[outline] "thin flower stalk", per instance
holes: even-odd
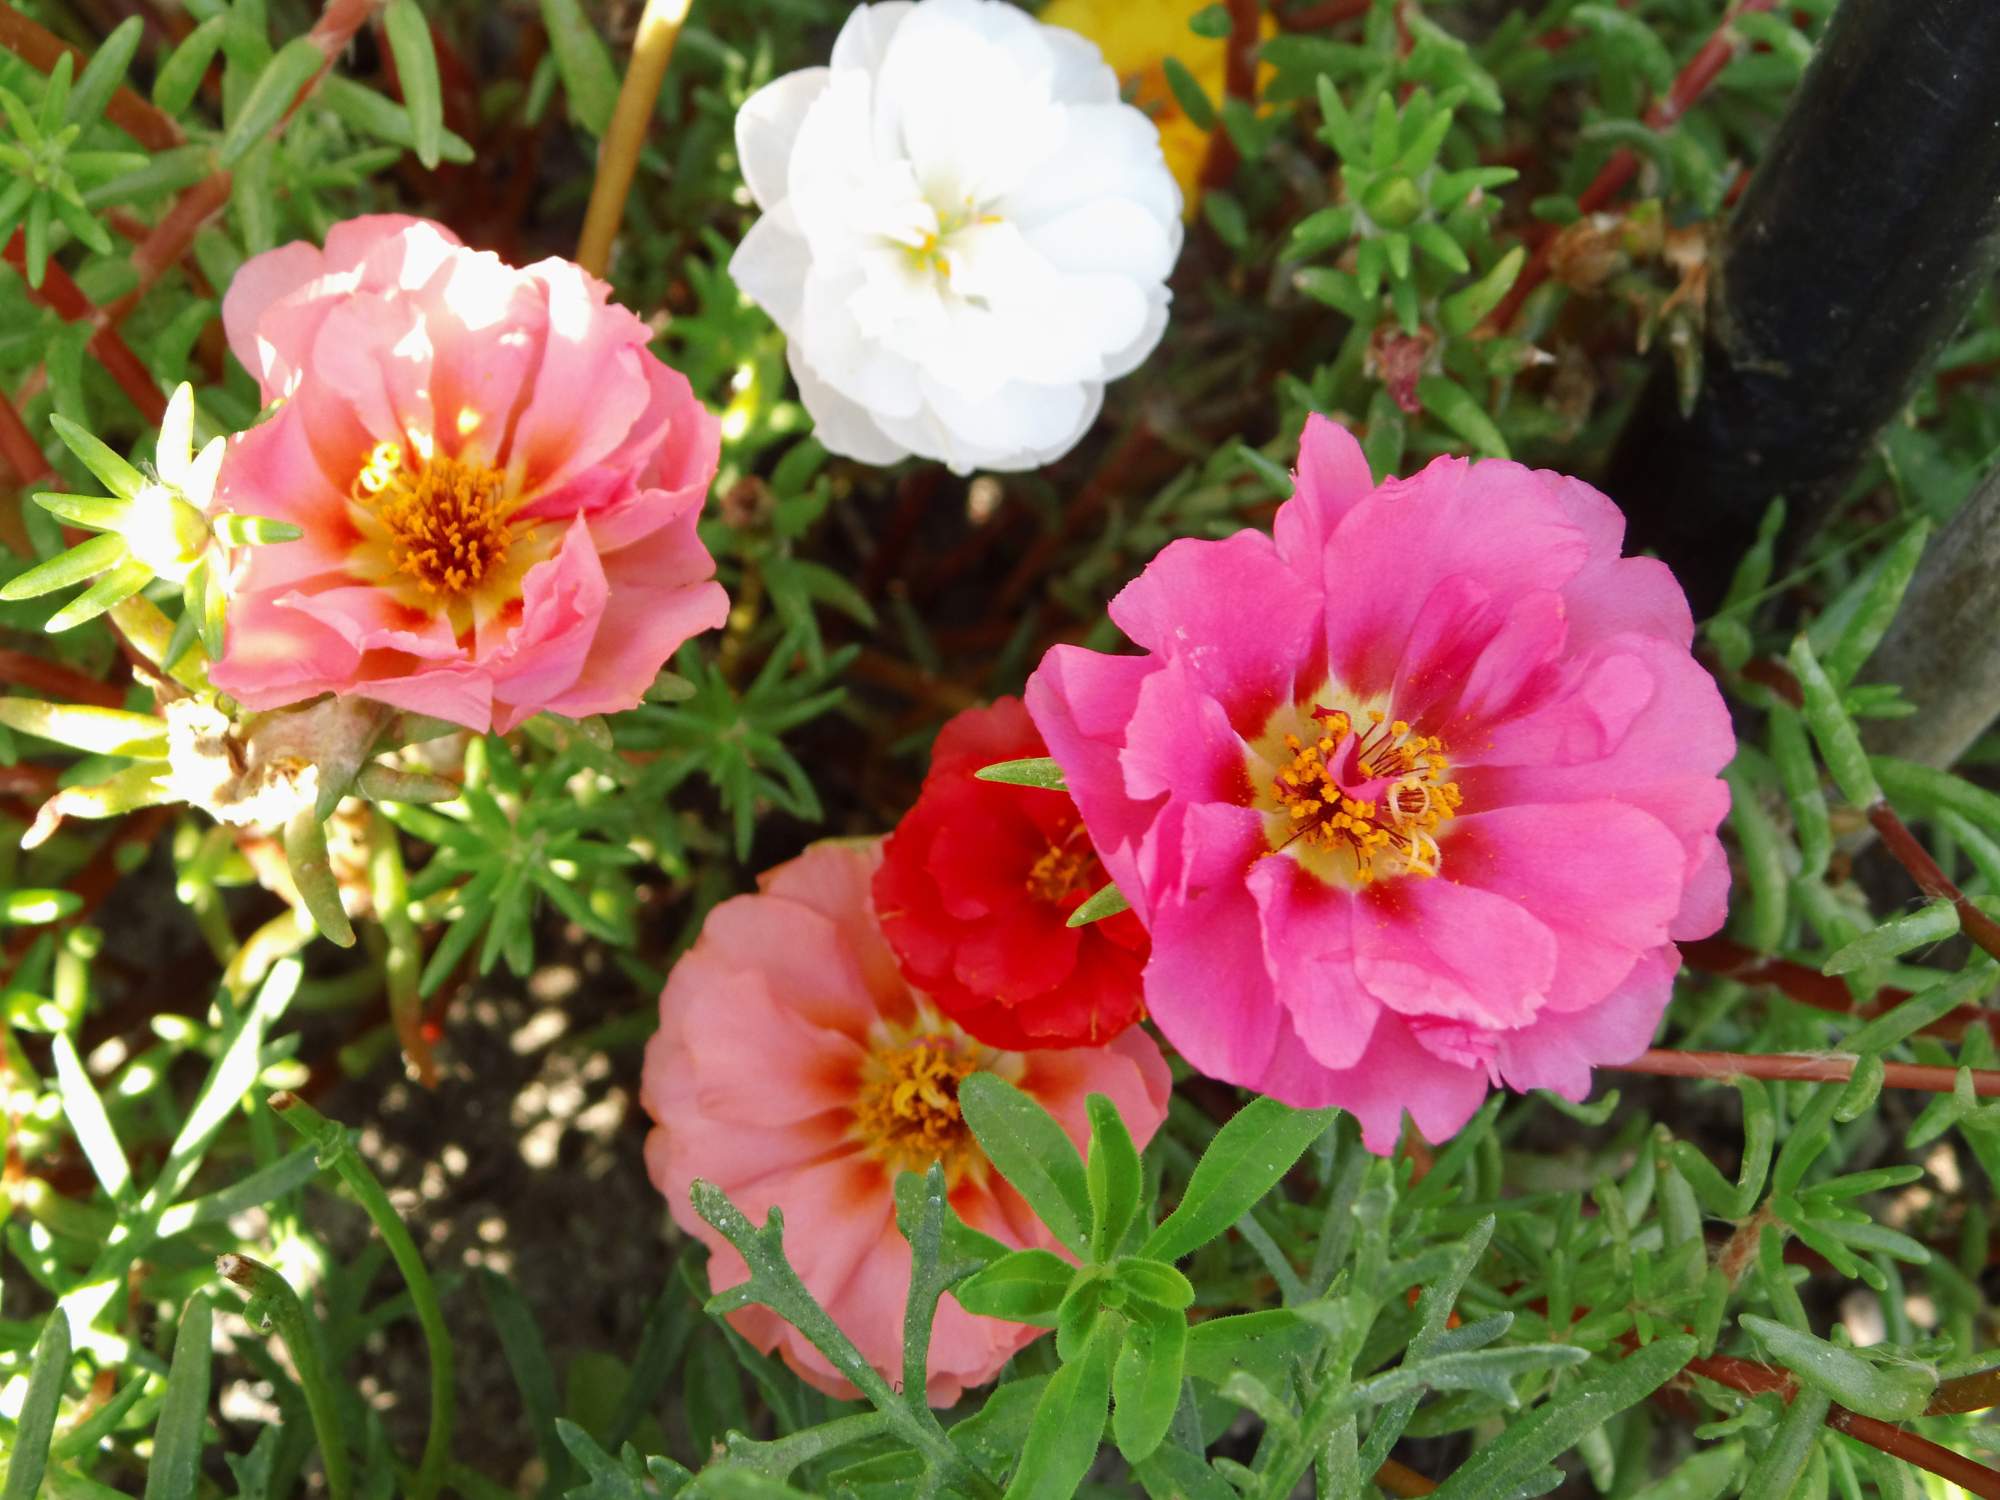
[[[1882,838],[1884,847],[1900,862],[1926,896],[1950,901],[1957,912],[1963,934],[1990,955],[2000,959],[2000,924],[1961,891],[1886,801],[1878,802],[1866,810],[1869,823]]]
[[[1674,1077],[1717,1079],[1752,1077],[1770,1081],[1788,1080],[1843,1083],[1852,1076],[1857,1060],[1851,1057],[1796,1054],[1763,1054],[1654,1048],[1627,1063],[1608,1065],[1611,1071]],[[1884,1062],[1884,1087],[1950,1094],[1954,1089],[1959,1070],[1950,1067]],[[1978,1097],[2000,1097],[2000,1070],[1966,1070]]]
[[[633,51],[600,152],[576,257],[578,263],[598,277],[608,274],[612,248],[619,229],[640,154],[654,114],[657,101],[679,34],[692,6],[692,0],[648,0],[640,16]]]

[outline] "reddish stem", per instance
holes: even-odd
[[[13,471],[22,488],[41,482],[52,472],[44,454],[11,402],[0,396],[0,456]]]
[[[89,59],[81,51],[4,2],[0,4],[0,45],[43,73],[51,72],[65,54],[74,57],[79,74]],[[121,85],[105,106],[105,117],[148,150],[156,153],[185,144],[185,138],[177,122],[131,89]]]
[[[1254,107],[1256,94],[1256,50],[1261,38],[1261,0],[1228,0],[1231,28],[1227,46],[1225,83],[1228,97],[1242,101]],[[1201,191],[1225,187],[1232,179],[1239,163],[1239,153],[1225,126],[1219,124],[1211,133],[1200,177]]]
[[[1975,904],[1955,885],[1886,801],[1879,801],[1867,810],[1868,820],[1882,839],[1884,847],[1900,862],[1926,896],[1950,901],[1956,909],[1963,934],[1988,954],[2000,959],[2000,924]]]
[[[232,179],[228,171],[220,171],[182,191],[167,214],[149,230],[132,252],[130,262],[139,279],[136,285],[104,310],[104,320],[114,328],[123,322],[139,302],[187,253],[200,229],[228,204]]]
[[[1733,23],[1742,13],[1773,10],[1776,0],[1740,0],[1675,78],[1666,93],[1652,103],[1642,117],[1644,125],[1656,131],[1671,127],[1696,103],[1740,49],[1743,39],[1734,32]],[[1586,214],[1595,212],[1616,196],[1639,170],[1639,157],[1628,147],[1618,147],[1577,199],[1580,210]],[[1489,320],[1496,329],[1510,324],[1531,292],[1547,277],[1554,236],[1541,242]]]
[[[1788,960],[1761,955],[1727,939],[1713,938],[1681,944],[1683,961],[1692,969],[1745,984],[1764,984],[1776,989],[1796,1002],[1834,1013],[1869,1019],[1888,1012],[1911,997],[1912,991],[1894,986],[1884,986],[1864,1003],[1856,1004],[1841,980]],[[1962,1005],[1917,1033],[1956,1042],[1970,1026],[1986,1024],[2000,1039],[2000,1012],[1989,1012],[1976,1005]]]
[[[21,274],[30,299],[52,308],[68,322],[88,322],[94,328],[88,347],[144,417],[155,426],[164,418],[166,403],[152,377],[102,311],[93,304],[59,263],[52,259],[46,263],[43,284],[39,289],[27,287],[23,236],[17,230],[5,246],[5,259]]]
[[[1985,1410],[2000,1404],[2000,1369],[1991,1369],[1940,1383],[1924,1415],[1960,1414]]]
[[[1305,6],[1277,15],[1276,22],[1281,29],[1295,32],[1322,29],[1365,15],[1372,6],[1373,0],[1322,0],[1322,3]]]
[[[1795,1080],[1845,1083],[1852,1075],[1856,1061],[1853,1057],[1696,1051],[1653,1048],[1627,1064],[1606,1066],[1612,1071],[1668,1076],[1719,1079],[1746,1076],[1772,1081]],[[1945,1093],[1953,1091],[1958,1071],[1951,1067],[1893,1063],[1884,1063],[1884,1081],[1886,1087]],[[2000,1070],[1970,1070],[1975,1093],[1982,1097],[2000,1097]]]
[[[1852,1411],[1835,1403],[1826,1415],[1826,1425],[1899,1459],[1944,1478],[1983,1500],[2000,1500],[2000,1473],[1908,1430]],[[1691,1360],[1685,1369],[1751,1396],[1776,1392],[1789,1403],[1797,1389],[1789,1373],[1739,1358],[1719,1355]]]
[[[1375,1476],[1375,1483],[1395,1497],[1414,1497],[1428,1495],[1436,1491],[1440,1486],[1425,1476],[1390,1458],[1385,1461]]]
[[[31,689],[37,693],[106,708],[119,708],[125,700],[122,689],[87,676],[48,659],[12,650],[0,650],[0,683]]]
[[[1927,1470],[1983,1500],[2000,1500],[2000,1472],[1906,1429],[1849,1410],[1836,1404],[1829,1411],[1825,1424],[1919,1468]]]

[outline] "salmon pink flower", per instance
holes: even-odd
[[[1109,880],[1071,801],[1044,789],[980,781],[974,773],[995,762],[1046,755],[1046,748],[1019,698],[1002,698],[990,708],[961,712],[940,731],[921,796],[890,838],[873,887],[878,916],[908,978],[972,1035],[994,1046],[1017,1048],[1102,1045],[1139,1018],[1147,935],[1129,911],[1072,929],[1068,915]]]
[[[300,540],[250,551],[231,578],[225,649],[212,680],[250,709],[272,709],[330,692],[364,697],[475,728],[507,730],[541,710],[577,717],[636,706],[669,655],[692,634],[722,624],[728,604],[694,528],[718,459],[719,427],[681,376],[649,353],[647,325],[607,300],[609,288],[571,263],[553,258],[518,270],[423,220],[379,215],[335,225],[323,250],[297,241],[246,262],[224,298],[229,343],[276,411],[230,444],[217,487],[216,507],[282,519],[303,528]]]
[[[1278,512],[1274,533],[1172,542],[1111,604],[1112,617],[1145,654],[1117,657],[1058,646],[1035,672],[1026,697],[1106,866],[1151,932],[1145,1003],[1162,1031],[1198,1070],[1302,1106],[1340,1105],[1358,1116],[1371,1150],[1392,1148],[1405,1110],[1433,1140],[1457,1131],[1493,1084],[1584,1097],[1593,1064],[1625,1062],[1647,1047],[1679,964],[1674,941],[1713,933],[1724,917],[1728,869],[1714,832],[1729,803],[1717,773],[1733,754],[1733,734],[1716,685],[1691,657],[1692,620],[1682,591],[1662,563],[1620,556],[1624,518],[1607,498],[1577,480],[1504,462],[1439,459],[1415,477],[1374,485],[1357,443],[1330,421],[1310,420],[1292,498]]]
[[[661,1026],[647,1048],[641,1096],[656,1125],[645,1146],[649,1170],[678,1224],[710,1247],[709,1282],[718,1291],[747,1280],[745,1261],[691,1209],[690,1186],[697,1177],[715,1184],[754,1220],[782,1207],[789,1259],[809,1290],[885,1379],[900,1380],[903,1319],[912,1259],[894,1219],[893,1176],[942,1163],[952,1206],[969,1225],[1016,1248],[1057,1248],[1051,1235],[987,1160],[959,1114],[958,1082],[974,1071],[992,1071],[1038,1099],[1082,1150],[1088,1138],[1085,1096],[1102,1092],[1117,1106],[1136,1143],[1144,1145],[1164,1118],[1170,1079],[1156,1044],[1134,1029],[1104,1048],[1023,1053],[995,1050],[966,1035],[904,980],[874,914],[869,889],[880,860],[880,841],[819,844],[763,876],[760,893],[727,900],[711,912],[696,943],[674,968],[660,1002]],[[970,1314],[947,1298],[938,1305],[926,1393],[933,1404],[952,1405],[966,1387],[986,1382],[1041,1329]],[[762,1306],[729,1314],[736,1329],[763,1352],[777,1351],[805,1380],[835,1397],[857,1394],[805,1338]]]

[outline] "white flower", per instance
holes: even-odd
[[[1106,382],[1132,370],[1164,332],[1169,294],[1164,282],[1181,245],[1181,198],[1148,117],[1120,100],[1118,81],[1093,44],[997,0],[896,0],[856,8],[837,37],[830,65],[782,76],[751,97],[736,118],[737,149],[750,191],[764,211],[731,260],[732,278],[787,334],[791,367],[821,442],[836,453],[885,464],[913,453],[945,462],[957,471],[1030,469],[1069,450],[1097,416]]]

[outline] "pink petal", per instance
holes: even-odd
[[[223,659],[211,665],[210,676],[214,685],[253,711],[287,706],[349,684],[358,665],[358,653],[338,632],[284,604],[277,592],[239,590],[229,603]]]
[[[1251,793],[1244,742],[1219,702],[1202,691],[1195,671],[1182,656],[1171,656],[1142,682],[1126,735],[1126,747],[1121,760],[1127,797],[1142,803],[1163,795],[1194,802],[1248,803]]]
[[[828,841],[809,846],[800,856],[758,877],[761,893],[781,897],[840,925],[848,948],[880,1013],[901,1021],[911,1013],[912,1000],[894,954],[873,918],[872,881],[881,859],[879,840],[857,844]]]
[[[607,591],[588,652],[574,681],[539,707],[573,717],[626,710],[637,705],[673,653],[696,634],[720,627],[728,617],[728,599],[721,585],[713,581],[714,562],[697,536],[698,498],[676,517],[636,542],[600,558]]]
[[[444,259],[446,251],[463,243],[450,229],[434,221],[401,214],[363,215],[334,224],[326,235],[325,262],[328,273],[361,271],[365,287],[420,286]]]
[[[1527,1028],[1501,1037],[1498,1056],[1501,1072],[1510,1086],[1520,1090],[1547,1088],[1575,1101],[1588,1096],[1592,1067],[1627,1063],[1648,1048],[1668,1002],[1679,961],[1677,950],[1665,945],[1642,957],[1622,984],[1601,1002],[1581,1012],[1546,1015]]]
[[[1326,649],[1336,677],[1363,696],[1389,688],[1430,589],[1413,586],[1413,577],[1436,579],[1464,573],[1504,605],[1524,591],[1559,587],[1588,562],[1588,542],[1526,469],[1492,460],[1472,467],[1463,460],[1441,458],[1412,478],[1390,482],[1349,509],[1325,545],[1324,584],[1328,600]]]
[[[1312,678],[1313,643],[1321,630],[1321,602],[1314,590],[1280,559],[1270,539],[1252,530],[1218,542],[1184,539],[1169,543],[1109,605],[1112,620],[1137,644],[1185,665],[1199,691],[1224,703],[1231,721],[1246,737],[1260,734],[1274,710],[1317,682],[1296,680],[1304,667]]]
[[[1461,819],[1450,828],[1442,854],[1447,875],[1518,904],[1557,936],[1557,965],[1548,998],[1552,1011],[1573,1011],[1597,1002],[1623,981],[1640,955],[1666,944],[1669,923],[1681,900],[1682,862],[1679,840],[1652,815],[1616,801],[1503,807]]]
[[[1106,1046],[1033,1051],[1022,1055],[1025,1067],[1016,1085],[1036,1099],[1063,1127],[1081,1154],[1087,1147],[1090,1134],[1086,1098],[1091,1093],[1105,1094],[1116,1106],[1136,1145],[1143,1149],[1163,1119],[1170,1090],[1170,1074],[1157,1045],[1141,1029],[1126,1030]]]
[[[1025,700],[1036,726],[1065,773],[1066,784],[1090,831],[1093,843],[1108,872],[1145,919],[1151,901],[1137,865],[1138,846],[1153,822],[1157,807],[1129,799],[1120,760],[1124,730],[1131,717],[1143,679],[1156,668],[1151,660],[1132,657],[1110,657],[1071,646],[1052,647],[1026,685]]]
[[[540,364],[548,329],[547,304],[529,279],[488,252],[453,256],[444,275],[415,297],[431,348],[426,401],[434,415],[433,434],[440,452],[482,463],[494,463]]]
[[[312,591],[294,591],[277,598],[278,605],[301,612],[334,632],[357,653],[376,651],[394,652],[427,660],[454,660],[461,650],[442,616],[404,608],[384,591],[371,585],[351,584]]]
[[[341,689],[399,708],[460,724],[479,733],[486,733],[492,725],[492,684],[488,674],[460,663],[412,669],[407,658],[388,658],[378,663],[372,660],[358,677]]]
[[[309,345],[297,346],[259,328],[265,313],[274,304],[300,290],[322,273],[323,263],[320,250],[300,240],[254,256],[237,270],[224,297],[222,313],[228,345],[241,364],[258,380],[265,401],[281,393],[291,373],[304,366]]]
[[[1384,1015],[1361,1062],[1354,1068],[1329,1074],[1329,1093],[1362,1124],[1364,1146],[1375,1154],[1387,1154],[1398,1144],[1405,1110],[1426,1139],[1437,1143],[1450,1139],[1478,1109],[1489,1089],[1482,1071],[1446,1063],[1416,1042],[1402,1018]]]
[[[268,586],[345,570],[347,553],[360,538],[348,516],[346,490],[328,483],[311,449],[309,423],[295,403],[287,403],[269,420],[233,438],[220,474],[212,509],[293,522],[305,532],[297,541],[244,549],[258,572],[258,586]]]
[[[853,919],[842,923],[796,902],[773,898],[775,891],[763,897],[740,897],[718,904],[704,924],[702,942],[713,950],[717,961],[759,974],[773,994],[782,994],[811,1025],[861,1039],[881,1011],[851,940]]]
[[[814,1026],[793,1007],[776,1002],[760,976],[730,969],[712,957],[702,964],[676,966],[671,983],[698,983],[707,987],[700,1004],[733,1019],[731,1025],[691,1028],[683,1067],[692,1067],[695,1082],[692,1102],[705,1118],[780,1127],[827,1112],[851,1114],[866,1050],[849,1035]]]
[[[1454,881],[1447,852],[1445,875],[1433,879],[1407,878],[1371,886],[1358,901],[1354,915],[1355,973],[1365,989],[1389,1008],[1408,1016],[1443,1017],[1486,1027],[1522,1026],[1544,1006],[1556,966],[1557,944],[1554,934],[1532,915],[1506,898]]]
[[[1292,497],[1279,508],[1273,524],[1277,550],[1286,563],[1307,578],[1316,578],[1322,569],[1327,541],[1342,518],[1375,488],[1369,467],[1359,444],[1348,429],[1315,412],[1307,418],[1302,438]]]
[[[1171,808],[1165,819],[1176,825],[1187,853],[1177,889],[1163,890],[1153,905],[1149,926],[1154,948],[1145,972],[1146,1006],[1161,1031],[1198,1071],[1229,1082],[1254,1085],[1270,1064],[1283,1014],[1274,992],[1257,905],[1243,883],[1242,874],[1266,848],[1261,816],[1248,809],[1195,805]]]
[[[488,659],[501,709],[495,723],[504,734],[548,704],[563,698],[577,683],[606,611],[608,592],[606,575],[595,550],[587,524],[580,517],[571,524],[557,553],[530,568],[522,580],[521,617],[505,646]]]
[[[547,336],[531,395],[511,433],[505,462],[527,496],[534,497],[560,487],[615,452],[652,400],[646,372],[648,328],[629,311],[608,303],[606,286],[569,262],[546,260],[526,270],[542,283],[548,306]]]
[[[1256,900],[1262,927],[1263,946],[1275,993],[1289,1013],[1292,1029],[1320,1067],[1341,1070],[1355,1065],[1367,1047],[1382,1006],[1356,978],[1352,925],[1357,911],[1352,892],[1334,887],[1303,869],[1294,858],[1274,854],[1252,864],[1247,883]]]
[[[419,452],[436,426],[427,390],[432,355],[431,336],[417,308],[410,301],[358,295],[339,300],[325,315],[314,341],[307,379],[343,402],[374,440],[396,442],[406,453]]]

